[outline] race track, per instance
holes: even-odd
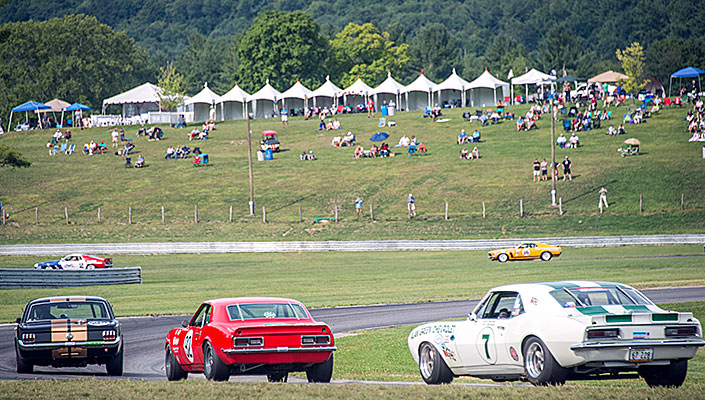
[[[473,308],[479,300],[456,301],[327,308],[310,310],[316,320],[327,322],[335,334],[350,331],[420,323],[451,318],[464,318]],[[121,318],[125,343],[125,373],[123,378],[132,379],[160,380],[165,378],[163,369],[164,341],[167,332],[173,327],[180,326],[182,320],[191,316],[165,316],[161,317],[143,317]],[[35,374],[19,374],[15,373],[14,324],[0,326],[0,380],[31,379],[61,379],[83,377],[95,377],[99,379],[114,379],[106,376],[104,366],[90,366],[86,368],[68,368],[56,369],[49,367],[35,367]],[[647,289],[642,291],[657,304],[673,303],[705,300],[705,287],[683,287],[681,288]],[[231,377],[231,381],[266,381],[265,377]],[[194,378],[202,379],[202,374],[193,374]],[[349,383],[352,381],[339,381],[336,383]],[[295,378],[290,382],[298,382]]]

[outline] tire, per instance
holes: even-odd
[[[86,267],[87,270],[94,270],[96,268],[95,265],[91,264],[88,264]]]
[[[503,263],[508,261],[508,255],[505,253],[500,253],[497,258],[499,262]]]
[[[557,385],[565,384],[567,372],[557,363],[547,347],[538,337],[531,337],[525,343],[523,348],[524,362],[524,371],[529,382],[536,386]]]
[[[277,382],[286,383],[288,380],[288,373],[286,372],[277,372],[273,373],[267,374],[267,378],[268,382]]]
[[[110,359],[106,365],[106,371],[108,376],[123,376],[124,354],[122,348],[112,359]]]
[[[183,370],[183,369],[177,361],[174,356],[170,348],[171,347],[167,347],[165,358],[165,369],[166,377],[168,381],[176,381],[186,379],[188,376],[188,372]]]
[[[332,352],[328,360],[322,363],[316,364],[306,370],[306,375],[309,383],[328,383],[331,381],[334,363],[333,356]]]
[[[16,351],[16,369],[17,373],[22,374],[26,374],[33,373],[34,367],[34,366],[31,362],[27,361],[23,358]]]
[[[540,256],[541,260],[545,261],[549,261],[552,257],[552,255],[550,252],[546,251],[544,251]]]
[[[678,360],[670,362],[672,363],[667,366],[644,366],[639,368],[639,374],[646,382],[651,387],[680,387],[683,383],[687,374],[687,360]]]
[[[209,380],[218,381],[227,381],[229,378],[229,371],[228,366],[223,363],[209,342],[205,342],[203,350],[204,358],[204,369],[203,369],[205,377]]]
[[[419,369],[422,377],[425,382],[430,385],[443,384],[448,384],[452,382],[454,376],[434,346],[427,342],[425,342],[420,346],[419,353]]]

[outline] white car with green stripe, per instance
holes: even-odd
[[[699,346],[705,345],[700,322],[690,312],[674,312],[661,309],[636,289],[619,283],[594,281],[566,281],[507,285],[491,289],[466,320],[429,323],[414,328],[408,338],[408,346],[425,382],[429,384],[450,383],[455,376],[467,375],[499,381],[526,380],[536,385],[561,384],[568,380],[643,377],[650,386],[680,386],[685,381],[688,360],[694,357]]]

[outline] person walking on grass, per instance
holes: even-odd
[[[563,162],[562,161],[564,172],[563,180],[565,181],[567,176],[569,178],[568,179],[572,181],[571,166],[571,162],[568,157],[569,156],[565,156],[565,158]]]
[[[603,211],[603,202],[605,208],[608,208],[608,204],[606,195],[607,191],[605,187],[603,186],[599,191],[599,196],[598,207],[601,214]]]
[[[411,192],[410,194],[409,192],[407,199],[407,205],[409,218],[414,217],[416,216],[415,205],[415,199]]]
[[[358,218],[363,216],[362,204],[364,200],[360,197],[356,197],[358,198],[355,201],[355,205],[357,216]]]
[[[533,181],[535,182],[539,182],[540,180],[540,167],[541,165],[538,159],[537,157],[533,163]]]

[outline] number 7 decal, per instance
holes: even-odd
[[[489,347],[488,345],[490,337],[490,334],[484,334],[482,335],[482,339],[484,342],[484,348],[486,356],[486,357],[489,361],[491,358],[489,351]]]

